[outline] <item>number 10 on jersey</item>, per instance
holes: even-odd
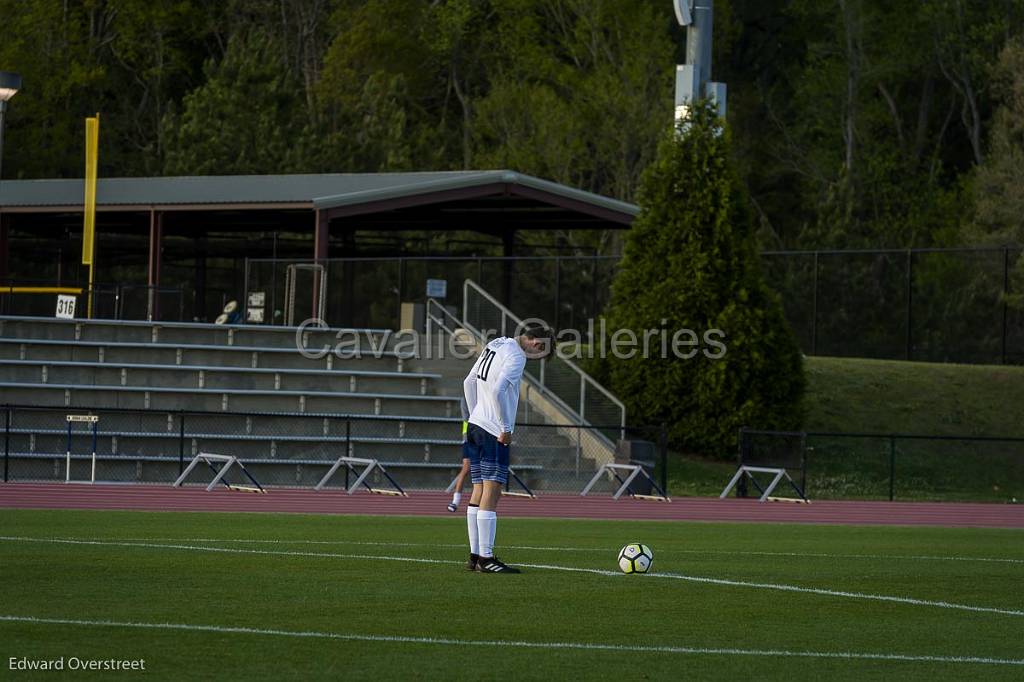
[[[485,348],[477,365],[477,378],[483,381],[487,382],[491,364],[496,354],[497,353],[493,350]]]

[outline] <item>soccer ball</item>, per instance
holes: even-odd
[[[645,545],[638,543],[632,543],[623,547],[620,551],[617,559],[619,568],[626,574],[637,573],[645,573],[649,571],[653,562],[653,554],[650,548]]]

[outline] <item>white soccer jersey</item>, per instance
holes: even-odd
[[[526,357],[517,340],[509,337],[500,337],[489,342],[464,381],[464,394],[470,413],[468,421],[482,428],[497,438],[504,432],[513,432],[519,397],[519,385],[526,362]]]

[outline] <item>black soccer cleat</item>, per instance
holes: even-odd
[[[502,562],[496,557],[480,557],[477,563],[476,570],[482,573],[506,573],[517,574],[522,572],[519,569],[509,566]]]
[[[458,505],[453,502],[454,503],[449,503],[447,506],[447,510],[450,512],[456,512],[458,508]]]
[[[480,559],[479,555],[471,553],[465,567],[466,571],[476,571]]]

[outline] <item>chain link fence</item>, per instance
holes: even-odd
[[[809,355],[974,363],[1024,363],[1024,310],[1015,303],[1024,293],[1021,277],[1023,250],[1003,248],[811,251],[766,251],[762,255],[767,281],[780,295],[787,318],[804,352]],[[611,283],[619,260],[617,256],[565,257],[539,257],[330,259],[321,262],[326,266],[327,316],[332,325],[398,328],[400,302],[426,302],[426,279],[441,279],[449,283],[445,304],[462,309],[462,281],[472,279],[520,317],[540,317],[557,329],[587,329],[587,321],[598,317],[609,300]],[[269,322],[282,323],[286,269],[300,261],[250,259],[247,263],[246,290],[266,292]],[[301,299],[297,316],[312,312],[311,300]]]
[[[741,430],[739,436],[738,465],[783,467],[811,499],[852,499],[978,501],[1013,503],[1024,502],[1024,438],[1005,438],[970,436],[921,436],[917,435],[803,432],[799,433]],[[746,487],[737,494],[752,494]]]
[[[76,303],[75,316],[86,318],[91,291],[93,319],[171,321],[213,321],[228,301],[227,292],[207,290],[204,294],[208,300],[205,304],[198,300],[197,291],[183,287],[159,287],[139,285],[95,283],[91,290],[85,287],[68,287],[64,294],[74,296]],[[21,279],[16,283],[0,283],[0,315],[54,317],[57,294],[50,282],[33,282]]]
[[[1015,303],[1024,291],[1024,282],[1018,281],[1022,250],[1005,248],[975,249],[933,249],[793,252],[789,251],[765,252],[763,256],[768,283],[780,294],[785,313],[804,352],[810,355],[992,364],[1024,364],[1024,311]]]
[[[463,307],[463,281],[472,278],[520,317],[540,317],[556,329],[585,328],[588,320],[597,317],[607,303],[612,278],[618,260],[618,256],[492,257],[423,257],[325,259],[317,262],[324,267],[321,283],[325,291],[324,317],[331,326],[364,327],[399,329],[401,303],[425,304],[428,298],[426,280],[444,280],[448,286],[445,296],[432,296],[457,310]],[[263,293],[265,324],[284,324],[288,317],[290,301],[286,291],[290,268],[309,266],[315,262],[280,259],[247,259],[244,291]],[[314,306],[311,283],[296,296],[292,316],[297,321],[313,316]]]
[[[444,490],[461,468],[462,450],[461,420],[457,418],[426,418],[304,413],[240,413],[4,406],[3,481],[85,481],[171,485],[198,453],[236,456],[263,486],[311,488],[318,484],[338,458],[344,456],[379,460],[405,490]],[[579,492],[605,462],[587,454],[586,446],[594,426],[526,423],[516,425],[510,466],[530,489],[539,492]],[[619,462],[638,461],[663,484],[667,477],[664,429],[631,429],[626,435],[631,442]],[[189,475],[186,484],[208,484],[214,474],[202,464]],[[347,485],[344,466],[324,487],[343,488]],[[615,488],[613,476],[595,486],[595,494]],[[69,415],[97,417],[94,439],[90,421],[69,421]],[[229,482],[247,484],[240,472],[230,472]],[[387,481],[377,473],[368,483],[386,487]]]
[[[949,362],[1024,364],[1024,250],[1011,248],[957,248],[947,249],[808,251],[769,251],[761,253],[767,281],[779,294],[787,317],[805,354],[812,355]],[[471,278],[519,317],[540,317],[556,329],[588,330],[588,320],[597,319],[608,303],[619,256],[481,257],[422,257],[321,259],[325,318],[332,327],[401,328],[401,303],[426,304],[426,280],[445,280],[448,289],[442,303],[461,311],[464,281]],[[94,316],[111,319],[213,320],[230,299],[245,305],[249,293],[263,293],[262,324],[284,324],[288,316],[288,268],[313,265],[312,260],[246,259],[243,277],[221,277],[217,289],[205,284],[200,297],[189,272],[176,277],[174,286],[154,289],[140,285],[95,285]],[[56,298],[51,294],[7,294],[0,297],[0,314],[52,316]],[[298,321],[315,316],[314,283],[300,279],[292,317]],[[4,282],[8,285],[52,285],[56,280]],[[85,309],[85,295],[81,295],[78,308]]]

